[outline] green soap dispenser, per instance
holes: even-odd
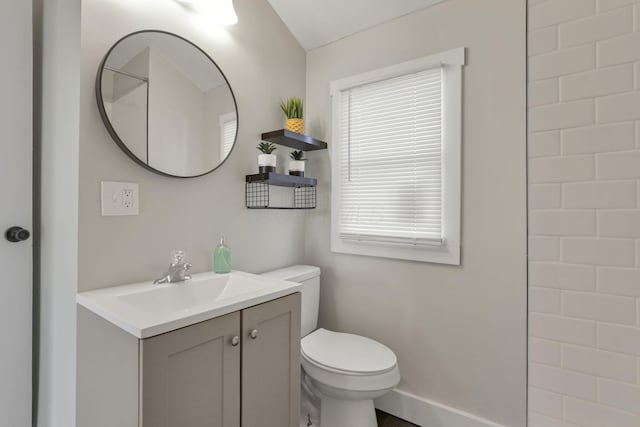
[[[228,246],[225,245],[224,237],[222,237],[219,244],[214,251],[214,272],[220,274],[228,273],[231,272],[231,252]]]

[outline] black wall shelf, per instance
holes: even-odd
[[[257,182],[262,182],[277,186],[288,187],[313,187],[317,185],[317,179],[297,176],[293,175],[287,175],[269,172],[271,173],[262,173],[250,175],[246,175],[246,183]]]
[[[307,151],[313,151],[327,148],[327,143],[318,139],[313,138],[309,136],[289,131],[285,129],[281,129],[261,134],[261,139],[266,142],[270,142],[276,144],[281,145],[298,150]]]
[[[260,174],[246,175],[245,190],[245,204],[248,209],[314,209],[317,203],[316,190],[317,180],[313,178],[308,178],[290,175],[286,175],[274,173],[258,173]],[[271,190],[270,186],[285,187],[293,188],[292,198],[287,206],[276,206],[272,204]]]

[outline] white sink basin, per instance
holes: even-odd
[[[250,277],[232,273],[210,277],[202,276],[195,276],[192,280],[176,284],[161,286],[154,286],[153,288],[131,293],[126,293],[116,296],[119,300],[135,308],[148,313],[165,313],[196,309],[201,306],[206,306],[215,302],[262,290],[269,287],[273,286],[273,283],[255,280]]]
[[[155,285],[150,282],[121,286],[79,293],[76,300],[79,304],[130,333],[138,338],[146,338],[210,319],[300,291],[300,284],[252,274],[234,271],[228,274],[219,275],[212,273],[195,274],[191,280],[179,283]]]

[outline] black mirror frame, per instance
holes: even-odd
[[[236,98],[232,88],[226,76],[214,60],[201,48],[189,40],[176,34],[167,31],[150,29],[137,31],[126,35],[118,40],[108,51],[100,63],[96,77],[95,88],[96,98],[99,112],[103,122],[108,132],[114,141],[124,152],[128,156],[139,165],[155,173],[166,177],[181,178],[195,178],[210,174],[223,165],[231,155],[238,141],[238,136],[240,125],[239,113]],[[114,49],[124,40],[128,38],[141,33],[155,33],[167,35],[175,37],[189,44],[202,53],[216,68],[220,73],[228,87],[232,97],[236,113],[236,135],[231,149],[225,158],[214,168],[201,174],[189,176],[179,176],[169,174],[154,168],[149,165],[136,156],[127,146],[117,133],[109,119],[104,106],[104,101],[102,91],[102,80],[105,63]],[[148,126],[148,115],[147,117],[147,128]]]

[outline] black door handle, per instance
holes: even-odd
[[[5,238],[10,242],[19,242],[27,240],[30,236],[30,232],[23,228],[18,226],[14,226],[6,230],[5,234]]]

